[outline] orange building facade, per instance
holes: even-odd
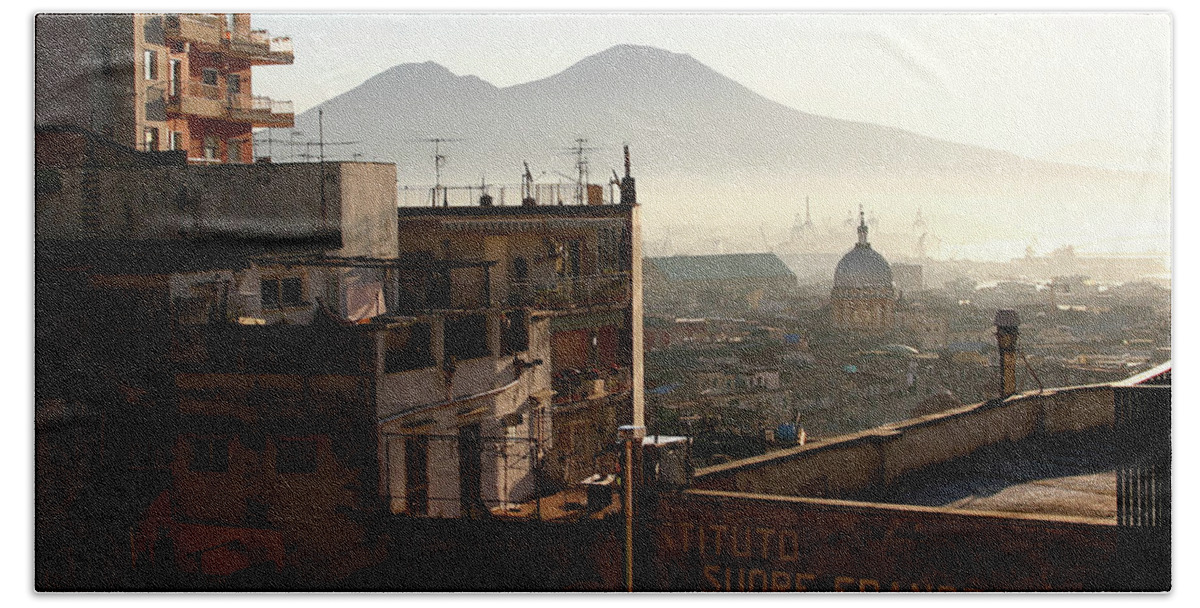
[[[43,125],[76,125],[104,135],[123,145],[147,152],[182,151],[190,163],[254,163],[253,129],[268,127],[292,127],[295,117],[291,103],[252,94],[252,66],[292,64],[294,58],[289,37],[271,37],[267,31],[252,29],[249,14],[205,14],[64,15],[38,19],[36,122]]]

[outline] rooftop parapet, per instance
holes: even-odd
[[[373,163],[328,163],[278,164],[260,163],[204,166],[114,167],[40,167],[38,172],[45,186],[37,192],[35,233],[37,241],[100,241],[263,240],[284,241],[335,238],[339,255],[396,257],[397,225],[395,218],[394,165]]]
[[[905,476],[967,458],[993,446],[1025,441],[1054,441],[1054,437],[1072,437],[1084,433],[1111,433],[1116,444],[1145,442],[1147,438],[1115,436],[1130,432],[1117,421],[1118,392],[1125,390],[1151,390],[1158,387],[1128,387],[1125,382],[1025,392],[1005,399],[963,406],[846,435],[697,470],[693,488],[828,498],[852,498],[883,492]],[[1168,428],[1133,429],[1135,432],[1166,435]],[[1169,392],[1165,394],[1169,408]]]

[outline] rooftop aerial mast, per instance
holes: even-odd
[[[448,163],[448,157],[440,152],[440,144],[461,141],[460,139],[434,137],[432,138],[427,138],[423,141],[435,143],[434,155],[435,183],[431,201],[432,206],[436,206],[439,190],[442,194],[442,206],[448,206],[447,191],[441,184],[441,174],[442,168]]]

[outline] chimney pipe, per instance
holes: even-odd
[[[1016,393],[1016,346],[1019,333],[1018,329],[1020,324],[1019,317],[1016,311],[1012,309],[998,309],[995,318],[996,333],[1000,358],[1001,385],[1000,398],[1004,399]]]

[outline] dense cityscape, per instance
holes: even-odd
[[[931,206],[909,213],[877,196],[916,170],[975,190],[1038,179],[1080,181],[1119,199],[1135,181],[1145,196],[1127,201],[1144,228],[1163,222],[1158,173],[1055,164],[864,123],[814,116],[765,100],[686,54],[621,43],[540,81],[500,88],[429,63],[398,65],[298,114],[292,103],[255,93],[256,68],[285,72],[298,61],[293,39],[252,26],[250,14],[42,14],[36,18],[35,111],[34,589],[41,591],[1163,591],[1171,589],[1171,266],[1162,252],[1092,254],[1065,243],[1042,253],[1032,243],[1007,261],[962,259],[943,250],[973,239]],[[699,181],[661,171],[671,162],[723,168],[737,162],[781,175],[803,164],[809,182],[852,192],[858,208],[793,191],[766,202],[773,214],[794,219],[771,226],[713,215],[704,228],[684,230]],[[691,120],[731,143],[709,159],[665,132]],[[745,109],[787,129],[732,142],[740,129],[724,119]],[[1060,219],[1079,212],[1023,189],[1024,205]],[[495,146],[442,135],[446,124],[495,136]],[[398,147],[428,163],[424,173],[386,155]],[[719,177],[704,200],[726,202],[719,188],[752,183]],[[396,136],[397,123],[425,118],[422,132]],[[686,79],[709,84],[710,100],[688,95]],[[641,125],[585,135],[606,121]],[[487,178],[498,163],[520,183]]]
[[[1080,259],[1067,249],[1044,257],[1019,258],[1008,264],[948,262],[910,256],[879,264],[879,285],[894,287],[885,321],[872,324],[830,323],[836,314],[838,279],[832,268],[825,282],[810,274],[802,281],[781,259],[789,259],[811,274],[823,255],[811,252],[655,257],[647,259],[646,304],[647,395],[657,433],[697,436],[697,456],[712,463],[790,444],[802,433],[809,442],[984,400],[998,392],[998,355],[990,319],[998,308],[1015,308],[1021,317],[1022,362],[1019,379],[1021,390],[1116,381],[1171,359],[1170,283],[1158,277],[1166,271],[1153,259]],[[812,240],[783,243],[780,250],[823,246],[798,218],[794,233]],[[851,230],[844,229],[845,244],[853,243]],[[1076,273],[1092,270],[1104,279]],[[852,272],[838,264],[838,273]]]

